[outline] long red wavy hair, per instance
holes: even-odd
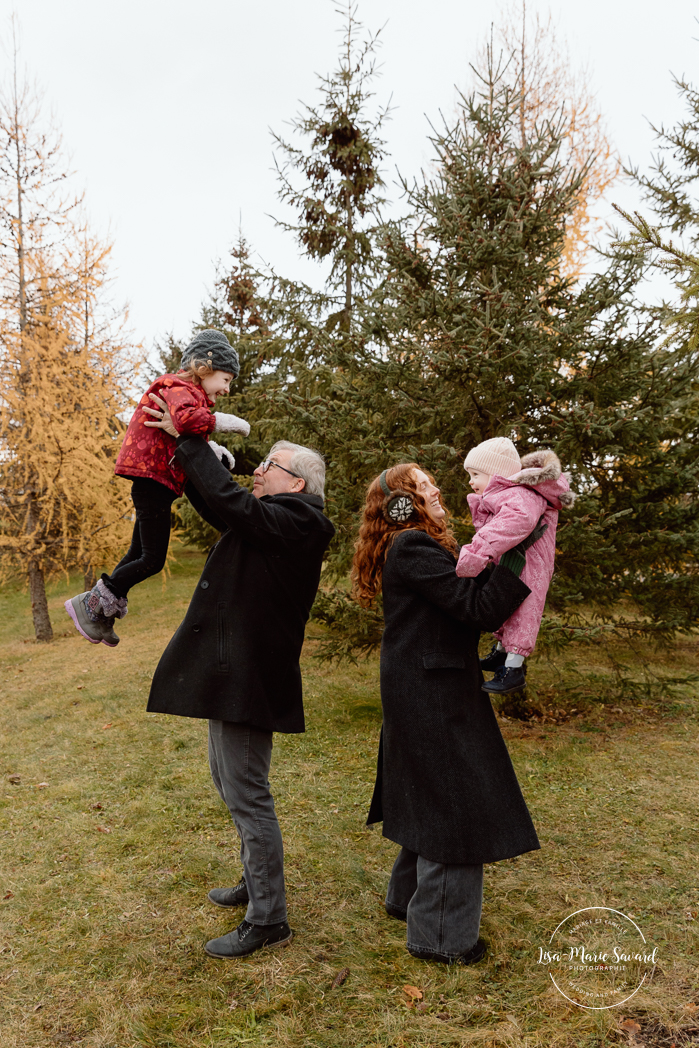
[[[426,500],[417,491],[415,472],[421,468],[415,463],[396,465],[387,471],[386,481],[391,491],[402,490],[411,494],[415,507],[411,518],[403,523],[388,522],[384,514],[385,496],[377,477],[368,486],[351,572],[352,594],[362,607],[369,607],[381,590],[383,568],[387,553],[397,533],[410,529],[423,530],[450,552],[456,554],[458,546],[448,522],[448,512],[441,501],[446,516],[439,522],[434,521],[427,510]],[[434,479],[427,474],[433,484]]]

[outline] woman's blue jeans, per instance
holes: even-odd
[[[402,848],[394,864],[386,896],[386,906],[405,912],[407,917],[407,948],[455,960],[473,947],[478,939],[483,898],[483,865],[456,865],[433,862]]]

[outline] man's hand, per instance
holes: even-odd
[[[157,404],[157,408],[144,406],[142,410],[153,416],[154,420],[144,422],[144,426],[160,428],[173,437],[178,438],[179,434],[174,425],[166,402],[156,394],[152,393],[148,396]]]

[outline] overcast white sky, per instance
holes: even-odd
[[[263,258],[288,275],[302,274],[293,240],[276,227],[269,213],[278,214],[270,128],[281,131],[303,101],[315,101],[315,74],[334,67],[339,39],[332,0],[184,0],[60,0],[0,0],[0,27],[6,35],[9,16],[16,9],[21,21],[23,58],[43,88],[60,125],[80,183],[87,189],[87,209],[96,227],[114,238],[113,268],[118,299],[129,302],[133,332],[149,346],[168,331],[185,338],[213,279],[215,259],[225,256],[242,218],[243,232]],[[646,166],[653,146],[647,121],[672,123],[683,113],[670,74],[685,75],[699,83],[698,5],[682,0],[594,0],[565,4],[528,0],[528,11],[551,12],[576,64],[587,67],[612,139],[623,158]],[[369,30],[383,26],[382,77],[377,86],[378,100],[393,96],[394,113],[386,129],[391,162],[386,174],[392,183],[396,166],[410,176],[429,160],[428,119],[454,110],[455,86],[467,83],[469,65],[500,5],[489,0],[361,0],[358,16]],[[633,207],[634,192],[621,186],[611,197]]]

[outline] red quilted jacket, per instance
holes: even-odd
[[[212,409],[214,405],[200,386],[177,375],[165,374],[154,381],[142,397],[129,424],[116,462],[115,474],[126,477],[146,477],[161,483],[181,495],[188,477],[173,458],[176,446],[175,439],[161,429],[143,425],[154,418],[143,411],[144,406],[157,407],[148,395],[154,393],[166,401],[175,427],[180,434],[186,433],[208,437],[215,429],[215,419]]]

